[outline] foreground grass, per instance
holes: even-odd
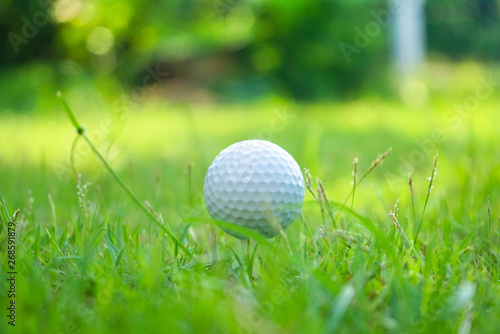
[[[17,228],[17,331],[39,333],[182,332],[240,332],[244,333],[293,332],[495,332],[500,324],[500,287],[498,206],[500,157],[495,154],[497,114],[495,101],[483,101],[479,109],[456,126],[446,121],[447,102],[414,113],[397,104],[369,101],[333,106],[284,106],[280,103],[250,108],[230,107],[219,110],[156,107],[128,115],[123,123],[118,115],[89,115],[83,122],[102,153],[141,199],[147,200],[188,250],[182,250],[127,198],[81,141],[77,146],[75,160],[79,179],[69,167],[69,151],[75,135],[66,118],[2,118],[0,137],[0,189],[10,212],[21,207]],[[321,178],[330,202],[320,204],[307,192],[302,216],[280,239],[241,241],[227,235],[215,226],[205,211],[202,194],[204,175],[211,161],[219,151],[233,142],[259,136],[273,140],[291,153],[301,166],[311,169],[314,193],[318,198],[316,174]],[[351,189],[353,158],[359,156],[358,179],[389,146],[394,151],[358,186],[351,210],[351,199],[332,225]],[[6,220],[2,217],[1,248],[0,305],[7,305]],[[440,152],[439,164],[417,243],[413,244],[425,205],[436,149]],[[431,138],[438,128],[447,136],[437,142]],[[413,174],[413,200],[407,183],[410,170]],[[0,332],[13,331],[4,319],[0,324]],[[399,198],[397,216],[388,215]],[[488,195],[491,202],[491,218],[488,214]],[[101,121],[109,119],[111,126],[103,126]]]

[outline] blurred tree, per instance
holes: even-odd
[[[160,66],[161,70],[172,73],[168,80],[181,79],[231,98],[249,98],[275,93],[297,99],[305,99],[354,97],[365,89],[379,89],[384,86],[384,69],[389,64],[390,18],[385,15],[390,8],[386,0],[131,0],[1,0],[0,5],[0,35],[2,36],[0,58],[1,80],[12,81],[7,72],[30,63],[46,63],[55,69],[62,60],[68,59],[76,63],[96,79],[112,75],[118,77],[120,81],[131,86],[143,84],[143,78],[151,66]],[[498,0],[427,0],[427,28],[430,53],[444,54],[453,59],[475,56],[479,60],[497,60],[500,54],[500,32]]]
[[[33,0],[3,0],[0,4],[0,35],[2,38],[0,44],[0,68],[4,68],[13,64],[22,64],[29,61],[40,60],[50,60],[63,55],[64,53],[58,53],[55,44],[58,27],[49,23],[49,4],[43,0],[31,1]]]
[[[223,72],[204,82],[220,92],[227,92],[247,96],[265,94],[267,89],[301,99],[339,96],[344,93],[358,91],[367,77],[378,71],[385,58],[385,39],[382,33],[370,39],[370,44],[352,63],[346,59],[339,45],[342,41],[352,43],[356,35],[355,27],[362,28],[371,19],[370,11],[384,5],[382,1],[358,0],[354,2],[335,0],[328,1],[322,0],[268,0],[176,0],[166,1],[134,0],[125,2],[116,0],[99,1],[57,0],[51,2],[22,0],[2,3],[1,31],[4,36],[14,32],[19,37],[14,47],[11,39],[4,40],[3,48],[9,51],[1,55],[3,67],[30,61],[70,59],[97,75],[115,73],[126,82],[134,82],[149,64],[160,63],[175,70],[175,66],[193,66],[206,57],[223,59],[227,66],[217,67]],[[50,22],[38,27],[34,16],[43,11]],[[35,27],[36,33],[25,35],[31,25]],[[192,75],[191,80],[196,81],[197,77]]]
[[[500,23],[499,0],[428,0],[427,4],[428,24],[427,28],[428,32],[428,48],[431,53],[444,55],[454,60],[458,60],[466,58],[487,61],[499,60],[500,54]]]

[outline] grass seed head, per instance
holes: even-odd
[[[392,153],[392,147],[391,147],[381,155],[379,155],[376,159],[372,161],[371,167],[369,168],[368,172],[370,172],[375,168],[380,165],[382,165],[386,157]]]
[[[82,213],[86,219],[89,219],[89,215],[86,204],[85,203],[85,199],[88,192],[88,188],[91,184],[88,182],[84,184],[82,183],[82,179],[81,174],[77,174],[77,194],[80,208],[81,208]]]
[[[312,178],[310,173],[308,169],[306,168],[304,168],[304,172],[306,176],[306,186],[308,190],[312,193]]]
[[[323,185],[320,179],[318,178],[316,178],[316,180],[318,184],[318,189],[317,189],[319,196],[320,200],[322,199],[327,205],[329,201],[327,196]]]
[[[356,156],[353,162],[354,167],[353,168],[352,175],[354,179],[354,181],[356,180],[357,172],[358,161],[359,161],[357,157]]]

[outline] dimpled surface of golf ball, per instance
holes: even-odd
[[[304,180],[299,166],[290,154],[276,144],[262,140],[249,140],[236,143],[223,150],[215,159],[209,168],[205,179],[204,190],[205,203],[209,213],[214,220],[235,224],[251,229],[266,237],[273,237],[279,234],[281,229],[285,230],[294,222],[301,210],[304,198]],[[239,238],[244,237],[228,229],[223,229],[228,233]]]

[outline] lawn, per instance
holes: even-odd
[[[84,104],[67,100],[98,150],[141,201],[145,201],[164,226],[160,227],[130,199],[83,140],[77,140],[74,149],[75,172],[71,166],[70,152],[77,134],[61,107],[47,113],[20,115],[0,111],[0,191],[11,216],[19,207],[16,231],[16,327],[8,326],[5,314],[11,298],[7,298],[7,218],[1,214],[0,242],[1,246],[0,304],[3,310],[2,333],[135,333],[166,332],[204,333],[437,332],[496,332],[500,326],[500,244],[499,240],[500,156],[498,152],[499,98],[492,95],[469,106],[475,94],[476,81],[462,91],[426,103],[401,103],[368,97],[357,101],[340,103],[294,104],[279,99],[247,105],[197,106],[152,102],[132,111],[89,111]],[[203,184],[206,171],[217,154],[232,143],[251,138],[269,139],[287,150],[312,176],[312,190],[319,201],[307,189],[302,215],[280,238],[243,241],[226,234],[212,221],[203,203]],[[358,158],[355,198],[350,197],[354,158]],[[318,176],[328,200],[318,193]],[[392,147],[382,162],[376,158]]]

